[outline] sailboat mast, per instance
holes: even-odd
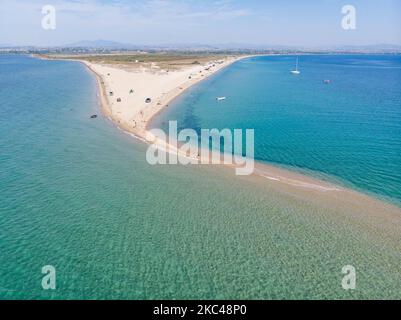
[[[299,75],[300,73],[300,71],[298,69],[299,62],[299,58],[297,56],[296,61],[296,66],[295,70],[292,70],[291,73],[295,75]]]

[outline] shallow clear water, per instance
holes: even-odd
[[[176,100],[167,112],[160,115],[154,120],[153,126],[165,128],[166,120],[177,120],[180,128],[208,129],[215,128],[255,128],[255,159],[297,170],[376,195],[401,205],[401,56],[382,55],[378,56],[365,55],[361,56],[316,56],[310,55],[299,58],[301,74],[296,77],[288,72],[294,68],[295,56],[258,57],[240,61],[190,90]],[[215,101],[217,96],[226,96],[227,100],[220,102]],[[326,79],[332,80],[330,84],[323,84]]]
[[[245,177],[236,178],[229,169],[173,166],[152,167],[145,162],[146,146],[122,133],[105,118],[89,119],[90,115],[99,112],[94,78],[79,64],[72,62],[42,61],[20,56],[0,56],[0,299],[32,298],[53,299],[73,299],[236,298],[251,299],[312,298],[400,298],[401,244],[393,229],[379,228],[381,220],[358,220],[348,210],[318,204],[284,193]],[[358,270],[358,289],[352,292],[341,289],[341,267],[352,263]],[[57,269],[57,290],[44,292],[41,287],[41,267],[50,264]]]

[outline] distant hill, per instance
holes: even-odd
[[[126,44],[113,41],[103,40],[96,40],[92,41],[88,40],[84,40],[82,41],[76,42],[69,44],[63,46],[63,47],[78,48],[106,48],[113,49],[130,48],[134,48],[135,46],[130,44]]]
[[[214,44],[198,43],[168,43],[155,45],[133,44],[119,42],[99,39],[101,40],[85,40],[63,45],[53,46],[18,46],[7,44],[0,44],[0,48],[2,52],[6,51],[49,52],[70,52],[74,53],[79,52],[98,52],[100,53],[118,51],[176,51],[195,52],[199,51],[210,52],[247,52],[251,53],[260,52],[294,53],[298,52],[333,53],[350,53],[379,54],[392,53],[401,54],[401,45],[397,44],[354,45],[338,45],[316,46],[296,46],[264,44],[238,43],[233,42],[229,43],[218,43]]]
[[[95,48],[118,49],[166,49],[197,50],[223,50],[246,49],[269,49],[273,48],[280,49],[295,49],[295,47],[287,46],[258,45],[241,43],[232,43],[214,44],[192,43],[169,43],[154,45],[146,45],[140,44],[136,45],[106,40],[97,40],[93,41],[89,40],[84,40],[60,46],[66,48]]]

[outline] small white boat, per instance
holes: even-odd
[[[300,73],[300,71],[298,69],[298,58],[297,56],[296,62],[296,66],[295,70],[292,70],[291,73],[295,75],[299,75]]]
[[[221,101],[226,100],[226,97],[217,97],[216,99],[217,101]]]

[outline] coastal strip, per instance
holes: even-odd
[[[84,60],[80,60],[96,77],[101,95],[101,100],[102,108],[107,116],[108,116],[121,128],[136,135],[142,139],[146,139],[148,131],[148,126],[153,117],[165,108],[169,106],[169,103],[189,88],[235,62],[250,56],[243,56],[241,57],[230,57],[215,61],[211,61],[206,65],[198,65],[180,70],[166,71],[155,69],[126,70],[123,66],[118,68],[113,66],[92,63]]]
[[[164,141],[157,140],[149,141],[148,125],[154,116],[168,107],[173,100],[189,88],[235,62],[250,56],[241,56],[215,60],[206,63],[168,72],[154,68],[137,68],[133,70],[123,65],[117,66],[90,62],[86,60],[76,60],[85,65],[95,76],[98,88],[101,107],[105,116],[111,119],[116,126],[146,143],[155,143],[159,145],[160,149],[176,153],[180,156],[187,157],[187,154],[180,154],[180,150]],[[351,189],[338,186],[322,180],[296,172],[263,163],[256,163],[253,176],[264,186],[271,186],[291,195],[314,201],[323,201],[324,205],[330,204],[333,206],[346,205],[350,208],[354,208],[356,212],[364,212],[369,215],[380,215],[382,218],[386,216],[393,218],[398,222],[401,215],[401,208]],[[230,167],[235,167],[235,165],[224,165]]]

